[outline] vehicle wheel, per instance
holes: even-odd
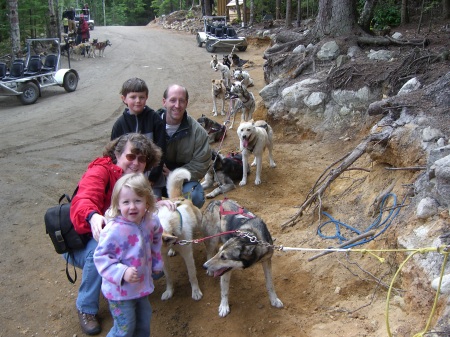
[[[72,92],[76,90],[78,82],[78,78],[76,74],[72,72],[69,72],[65,74],[63,82],[64,88],[66,91],[67,92]]]
[[[215,42],[214,40],[208,40],[206,43],[206,50],[211,53],[214,53],[216,49],[213,45]]]
[[[202,42],[199,34],[197,34],[197,43],[198,47],[202,47],[203,46],[203,42]]]
[[[248,46],[238,46],[237,49],[242,52],[246,51],[247,47]]]
[[[90,30],[94,30],[94,25],[91,25],[89,26]]]
[[[36,102],[39,96],[39,89],[37,85],[35,83],[31,82],[27,82],[20,85],[19,90],[22,91],[22,94],[16,97],[20,100],[22,104],[27,105],[32,104]]]

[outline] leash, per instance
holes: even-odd
[[[225,198],[221,201],[220,208],[220,214],[221,216],[232,215],[242,215],[250,219],[255,218],[255,215],[250,212],[245,210],[245,208],[241,206],[239,207],[239,211],[228,211],[224,210],[223,205],[223,203],[227,201],[228,199],[229,198]]]

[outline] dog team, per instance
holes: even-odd
[[[236,67],[227,88],[221,78],[225,91],[242,111],[242,119],[237,131],[241,153],[225,156],[210,148],[211,139],[206,129],[208,119],[205,115],[203,125],[187,114],[189,95],[187,89],[179,85],[169,85],[163,95],[163,107],[156,112],[146,105],[149,90],[144,81],[133,77],[123,84],[120,94],[126,109],[113,125],[110,143],[103,157],[92,162],[78,184],[77,194],[73,197],[70,214],[75,230],[80,233],[91,233],[92,237],[86,247],[74,252],[71,262],[67,255],[67,262],[84,270],[77,298],[78,315],[82,329],[88,335],[98,334],[102,330],[97,318],[99,297],[100,287],[109,302],[110,310],[114,320],[111,332],[123,329],[136,329],[140,326],[149,324],[148,294],[154,290],[153,281],[165,275],[166,288],[160,299],[168,300],[174,296],[175,290],[170,257],[179,254],[185,262],[194,300],[201,300],[203,296],[197,277],[192,244],[195,232],[200,231],[205,239],[206,257],[203,267],[208,275],[220,278],[221,299],[218,310],[220,318],[230,313],[228,296],[232,271],[250,267],[260,262],[264,271],[265,283],[271,305],[278,308],[284,307],[274,289],[271,268],[271,259],[274,249],[272,238],[263,220],[236,202],[227,198],[211,201],[202,212],[204,201],[204,189],[219,185],[205,197],[212,198],[236,188],[234,182],[240,180],[239,186],[246,185],[251,166],[256,166],[255,186],[261,184],[262,156],[267,147],[270,167],[276,166],[272,156],[273,142],[273,129],[264,121],[253,122],[252,115],[255,108],[254,95],[246,89],[254,83],[247,73]],[[132,230],[127,242],[113,241],[123,237],[113,233],[113,229],[120,231],[122,224],[140,226],[146,221],[152,221],[147,233]],[[143,244],[151,255],[145,272],[153,272],[151,279],[139,274],[144,252],[133,248],[136,243]],[[103,179],[101,173],[108,167],[106,171],[123,172],[123,176],[118,180]],[[126,289],[139,290],[139,282],[145,282],[145,292],[126,295]],[[211,62],[211,66],[225,76],[221,66],[229,68],[221,62]],[[231,67],[242,63],[235,53],[229,57]],[[151,139],[149,146],[156,150],[144,150],[146,142]],[[251,152],[255,158],[250,166],[248,159]],[[226,128],[221,128],[224,139]],[[146,177],[146,186],[140,177]],[[101,206],[95,203],[101,198]],[[98,276],[93,270],[97,266]],[[247,104],[252,99],[253,105]],[[154,216],[148,217],[150,211]]]
[[[92,42],[88,41],[77,44],[72,40],[67,40],[66,44],[61,46],[62,49],[69,52],[72,60],[77,60],[77,61],[81,60],[82,56],[90,58],[100,57],[104,57],[104,52],[107,46],[113,46],[109,39],[99,42],[98,39],[93,39]]]

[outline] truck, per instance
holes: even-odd
[[[0,63],[0,96],[16,96],[22,104],[27,105],[35,103],[40,96],[42,89],[52,86],[59,86],[64,88],[66,92],[72,92],[76,90],[78,84],[79,78],[78,72],[73,69],[60,69],[61,46],[59,38],[42,38],[38,39],[26,39],[27,53],[24,59],[13,60],[8,70],[5,63]]]
[[[80,16],[83,15],[84,19],[88,22],[89,28],[90,30],[94,30],[95,25],[94,20],[91,16],[90,10],[88,9],[82,9],[76,8],[75,11],[75,23],[77,27],[78,25]]]

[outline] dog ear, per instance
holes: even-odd
[[[178,237],[170,235],[166,233],[163,233],[162,236],[162,241],[167,244],[171,245],[175,244],[178,239]]]

